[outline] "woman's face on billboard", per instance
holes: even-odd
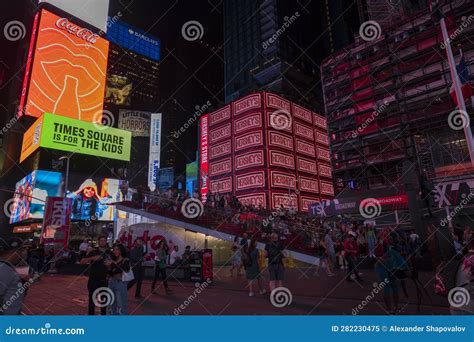
[[[94,196],[95,194],[95,190],[91,187],[85,187],[83,191],[85,197],[89,198]]]

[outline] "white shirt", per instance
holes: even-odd
[[[175,262],[178,256],[178,253],[174,250],[173,250],[170,255],[170,257],[169,261],[170,265],[173,265]]]

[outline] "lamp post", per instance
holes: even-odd
[[[76,150],[65,156],[61,156],[59,159],[60,161],[65,160],[66,160],[66,169],[64,187],[64,197],[68,196],[67,195],[68,186],[69,176],[69,171],[70,161],[71,157],[79,150]]]

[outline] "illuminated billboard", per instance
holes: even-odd
[[[40,147],[103,157],[113,159],[128,161],[130,160],[131,137],[131,132],[91,123],[51,114],[45,112],[44,116],[37,120],[33,125],[33,134],[28,130],[24,137],[20,161],[24,160],[36,149]]]
[[[15,190],[14,200],[11,213],[10,223],[15,223],[30,219],[39,219],[43,218],[46,199],[49,196],[59,196],[61,191],[62,173],[39,170],[36,170],[31,173],[16,183]]]
[[[39,23],[36,32],[32,39],[36,39],[36,46],[29,53],[28,62],[32,69],[27,69],[18,116],[25,115],[38,117],[47,112],[91,122],[101,122],[104,96],[109,44],[107,40],[92,32],[71,22],[66,18],[62,18],[44,9],[40,13]]]

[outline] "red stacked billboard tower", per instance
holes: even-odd
[[[214,112],[201,117],[200,126],[200,159],[201,191],[204,201],[208,191],[221,194],[235,194],[242,204],[262,205],[267,208],[283,207],[293,207],[300,211],[306,211],[309,204],[324,199],[331,199],[334,194],[330,161],[327,126],[325,118],[272,93],[264,92],[252,94],[236,100]]]

